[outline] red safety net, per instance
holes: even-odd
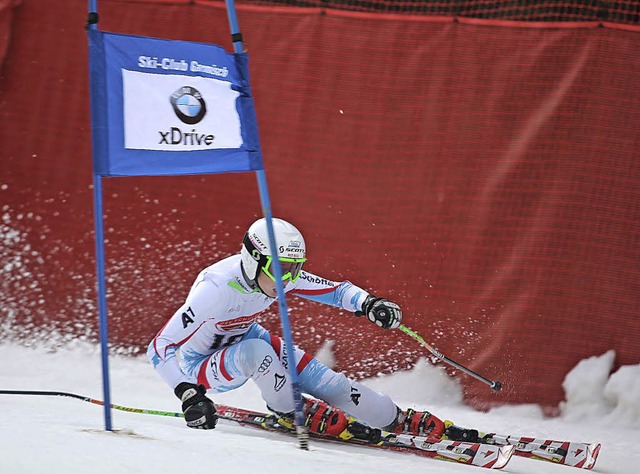
[[[346,279],[403,305],[405,322],[446,355],[505,385],[497,396],[476,380],[460,375],[468,402],[480,407],[503,402],[533,402],[555,407],[562,398],[562,378],[579,360],[615,348],[618,364],[639,363],[640,195],[640,97],[638,93],[640,32],[634,27],[583,23],[519,25],[475,19],[382,14],[239,4],[238,15],[251,60],[252,82],[274,213],[295,223],[305,234],[309,250],[307,270],[329,278]],[[84,3],[77,0],[25,2],[14,10],[13,31],[0,82],[0,273],[2,336],[41,342],[52,329],[69,337],[97,338],[89,111]],[[254,175],[246,173],[208,176],[106,179],[104,185],[110,341],[139,351],[180,305],[198,270],[218,258],[238,251],[245,228],[261,214]],[[336,369],[358,378],[409,368],[426,352],[400,331],[382,331],[363,319],[291,298],[295,342],[313,353],[328,339],[335,340]],[[221,2],[101,2],[101,30],[230,45],[226,14]],[[267,328],[280,332],[276,309],[261,318]]]
[[[353,11],[458,17],[511,20],[533,22],[601,21],[636,25],[640,23],[640,2],[633,0],[611,2],[599,0],[492,0],[375,0],[240,0],[240,4],[283,5]]]

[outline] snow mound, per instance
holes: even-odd
[[[566,420],[572,421],[602,419],[608,424],[614,424],[634,428],[640,428],[640,365],[622,366],[615,373],[611,374],[615,360],[615,350],[610,350],[600,356],[595,356],[582,360],[566,375],[563,385],[565,392],[565,401],[560,404],[562,417]]]

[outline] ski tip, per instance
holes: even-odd
[[[507,465],[515,451],[516,447],[515,445],[506,445],[500,446],[478,443],[480,444],[475,444],[477,451],[472,463],[477,466],[492,469],[502,469]]]
[[[517,446],[513,445],[503,446],[501,450],[498,458],[496,462],[493,467],[493,469],[501,469],[505,467],[508,463],[515,452]]]
[[[583,467],[585,470],[590,470],[594,467],[601,448],[601,443],[593,443],[588,446],[587,453],[586,461]]]

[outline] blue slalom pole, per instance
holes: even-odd
[[[94,208],[96,251],[96,261],[98,285],[99,327],[99,335],[100,339],[102,368],[103,386],[105,430],[112,431],[111,405],[110,396],[110,386],[108,352],[108,317],[106,299],[106,281],[104,241],[103,206],[102,177],[94,173]]]
[[[288,314],[288,309],[282,279],[282,271],[279,259],[273,258],[273,267],[282,329],[285,342],[286,360],[292,387],[295,410],[295,424],[301,449],[308,449],[309,439],[308,431],[305,426],[305,419],[301,392],[294,353],[294,346]],[[277,257],[277,244],[273,227],[271,206],[265,170],[261,169],[256,171],[259,193],[264,217],[266,218],[269,241],[273,254]],[[234,0],[225,0],[226,4],[231,35],[235,54],[243,53],[243,42],[239,27]]]
[[[108,352],[108,317],[106,299],[106,271],[104,243],[103,202],[102,177],[94,172],[93,178],[94,190],[94,210],[96,253],[96,264],[98,288],[99,334],[101,349],[101,355],[103,387],[105,431],[113,431],[112,423],[110,393],[110,386]],[[96,30],[98,18],[97,0],[88,0],[88,15],[87,28]],[[95,146],[93,153],[96,153]]]

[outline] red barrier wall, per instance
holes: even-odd
[[[345,278],[403,305],[406,323],[447,355],[504,384],[504,391],[496,396],[477,381],[461,375],[468,401],[477,407],[506,402],[533,402],[554,407],[562,398],[562,378],[580,359],[615,348],[619,365],[639,363],[640,227],[640,161],[639,32],[585,24],[551,28],[440,18],[339,13],[330,11],[240,6],[239,18],[251,58],[252,81],[275,216],[292,220],[307,236],[310,271],[335,279]],[[0,290],[3,336],[40,341],[49,329],[94,340],[97,335],[86,39],[83,29],[86,3],[78,0],[24,2],[14,10],[13,31],[0,82]],[[125,178],[104,180],[111,340],[119,346],[142,348],[180,304],[198,270],[215,259],[237,251],[245,229],[260,213],[256,181],[250,173],[172,178]],[[295,342],[314,352],[326,338],[336,340],[337,368],[358,377],[410,367],[425,351],[400,332],[383,332],[366,322],[324,307],[291,299]],[[193,4],[105,1],[101,3],[101,30],[230,45],[226,13],[219,3]],[[264,325],[278,331],[276,311],[264,317]]]

